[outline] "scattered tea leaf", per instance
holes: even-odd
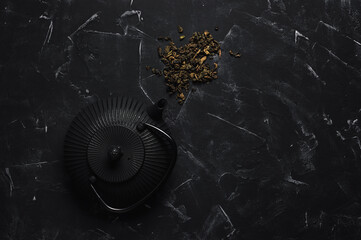
[[[165,36],[159,36],[157,39],[160,41],[172,41],[172,40],[169,36],[163,37]]]
[[[152,69],[151,67],[151,70],[152,73],[156,75],[161,76],[162,75],[162,71],[153,67]],[[146,66],[147,71],[148,70],[150,69],[150,67],[148,66]],[[149,68],[147,68],[147,67],[149,67]]]
[[[183,33],[183,27],[182,27],[178,25],[178,31],[179,33]]]
[[[162,50],[159,46],[157,49],[159,57],[162,57]]]
[[[240,58],[241,54],[239,52],[235,53],[231,50],[229,50],[229,54],[233,57],[238,58]]]

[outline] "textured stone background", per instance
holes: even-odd
[[[0,3],[0,225],[0,238],[8,240],[23,239],[59,240],[84,239],[240,239],[249,240],[272,239],[361,239],[361,142],[360,116],[361,112],[361,0],[235,0],[231,1],[211,0],[179,0],[175,1],[117,0],[7,0]],[[75,198],[69,187],[70,183],[62,165],[62,143],[67,128],[74,115],[86,104],[107,96],[125,94],[139,98],[148,104],[164,96],[170,100],[166,119],[178,144],[178,160],[171,176],[161,191],[139,210],[125,216],[95,214]],[[196,91],[188,93],[185,105],[179,106],[173,96],[168,97],[162,79],[144,70],[146,65],[162,68],[156,52],[158,35],[168,35],[177,38],[177,25],[183,26],[186,34],[207,29],[221,42],[224,53],[219,61],[219,79],[207,85],[195,85]],[[241,59],[231,58],[226,52],[231,49],[242,53]],[[214,26],[219,26],[219,31],[213,32]]]

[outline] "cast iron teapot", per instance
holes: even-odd
[[[167,125],[162,119],[162,113],[166,103],[165,99],[160,100],[152,106],[146,107],[137,100],[127,97],[112,97],[89,105],[78,114],[71,124],[66,136],[64,146],[64,156],[66,169],[69,173],[76,190],[89,199],[96,199],[107,211],[118,213],[127,212],[141,205],[156,191],[169,175],[175,163],[177,152],[176,143],[170,135]]]

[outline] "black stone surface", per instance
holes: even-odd
[[[148,1],[144,0],[42,0],[7,0],[0,3],[0,204],[0,239],[87,239],[241,239],[248,240],[271,239],[361,239],[361,161],[360,125],[361,105],[361,0],[235,0],[231,1],[211,0]],[[145,206],[130,214],[117,216],[98,213],[83,207],[82,202],[75,197],[63,167],[62,149],[65,132],[75,114],[87,104],[111,95],[131,95],[149,104],[165,96],[169,101],[165,118],[178,144],[178,160],[171,176],[163,188]],[[162,68],[157,55],[157,35],[168,35],[177,38],[177,25],[183,26],[188,37],[192,32],[208,29],[222,45],[223,53],[219,61],[219,78],[210,84],[194,86],[196,90],[187,95],[183,106],[178,105],[173,96],[168,98],[162,79],[145,70],[146,65]],[[226,53],[229,49],[243,54],[240,59],[232,58]],[[218,25],[219,31],[212,31]]]

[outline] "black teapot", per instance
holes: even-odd
[[[112,97],[89,105],[80,112],[72,122],[66,136],[64,146],[64,156],[66,169],[69,173],[75,188],[85,198],[96,200],[105,209],[111,212],[120,213],[127,212],[143,204],[160,186],[167,178],[174,166],[177,154],[176,144],[170,134],[167,126],[162,118],[162,113],[166,104],[166,100],[162,99],[147,108],[137,100],[127,97]]]

